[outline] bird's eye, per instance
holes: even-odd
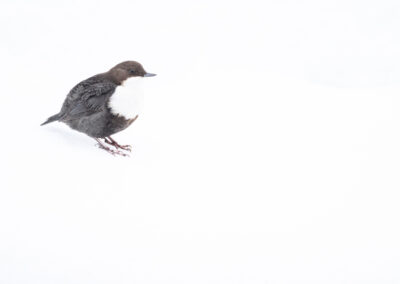
[[[135,75],[136,71],[135,69],[131,69],[130,68],[129,73],[133,75],[134,73]]]

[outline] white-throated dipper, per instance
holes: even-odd
[[[65,123],[75,130],[82,132],[95,139],[98,143],[99,147],[112,154],[127,156],[127,154],[119,150],[131,151],[131,145],[120,145],[110,136],[125,129],[129,126],[137,119],[143,98],[143,94],[140,85],[144,77],[152,77],[156,74],[147,73],[139,62],[131,61],[125,61],[115,66],[107,72],[95,75],[79,83],[70,91],[65,100],[59,113],[48,118],[41,126],[55,121],[60,121]],[[116,150],[112,149],[105,144],[106,143],[116,148]],[[99,139],[104,139],[104,143]]]

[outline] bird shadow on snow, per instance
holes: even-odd
[[[80,154],[85,153],[90,156],[94,154],[99,157],[123,157],[120,155],[112,155],[103,150],[99,148],[98,143],[92,138],[86,135],[79,132],[73,131],[66,126],[59,124],[61,125],[51,125],[43,127],[44,128],[40,130],[47,133],[47,142],[43,143],[43,146],[45,146],[46,150],[50,150],[59,153],[63,153],[67,155],[71,155],[71,153],[78,153]],[[129,152],[126,152],[128,158],[132,157],[133,153]],[[41,137],[40,141],[43,141],[43,134],[42,132]]]
[[[94,148],[96,149],[98,147],[96,146],[97,142],[94,139],[81,133],[72,131],[64,127],[53,125],[55,126],[49,126],[43,127],[43,131],[47,132],[49,137],[48,138],[52,140],[56,140],[57,146],[64,146],[73,149],[79,148],[82,150],[88,150]],[[54,141],[49,141],[49,143],[54,143]]]

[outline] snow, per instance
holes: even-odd
[[[307,0],[226,2],[202,1],[198,3],[175,1],[59,1],[6,1],[0,4],[0,50],[2,87],[0,185],[0,283],[97,283],[272,283],[400,283],[399,204],[400,136],[399,132],[400,112],[400,65],[399,6],[396,1],[337,1],[330,3]],[[143,112],[130,128],[114,136],[119,143],[133,145],[131,158],[115,157],[96,147],[94,140],[59,123],[38,126],[49,116],[58,111],[67,92],[82,79],[107,70],[123,60],[136,60],[157,77],[147,78]]]

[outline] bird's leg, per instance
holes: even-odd
[[[106,143],[113,146],[117,149],[121,149],[127,151],[131,151],[132,147],[129,145],[121,145],[116,142],[113,138],[110,137],[112,136],[107,136],[109,137],[105,137],[104,139]]]
[[[113,146],[113,144],[111,140],[110,140],[106,137],[102,138],[104,139],[104,142],[108,144]]]
[[[115,150],[112,149],[103,144],[103,143],[100,139],[96,138],[94,138],[98,143],[98,147],[104,150],[113,155],[129,156],[129,155],[121,151]],[[108,143],[106,140],[105,141]]]

